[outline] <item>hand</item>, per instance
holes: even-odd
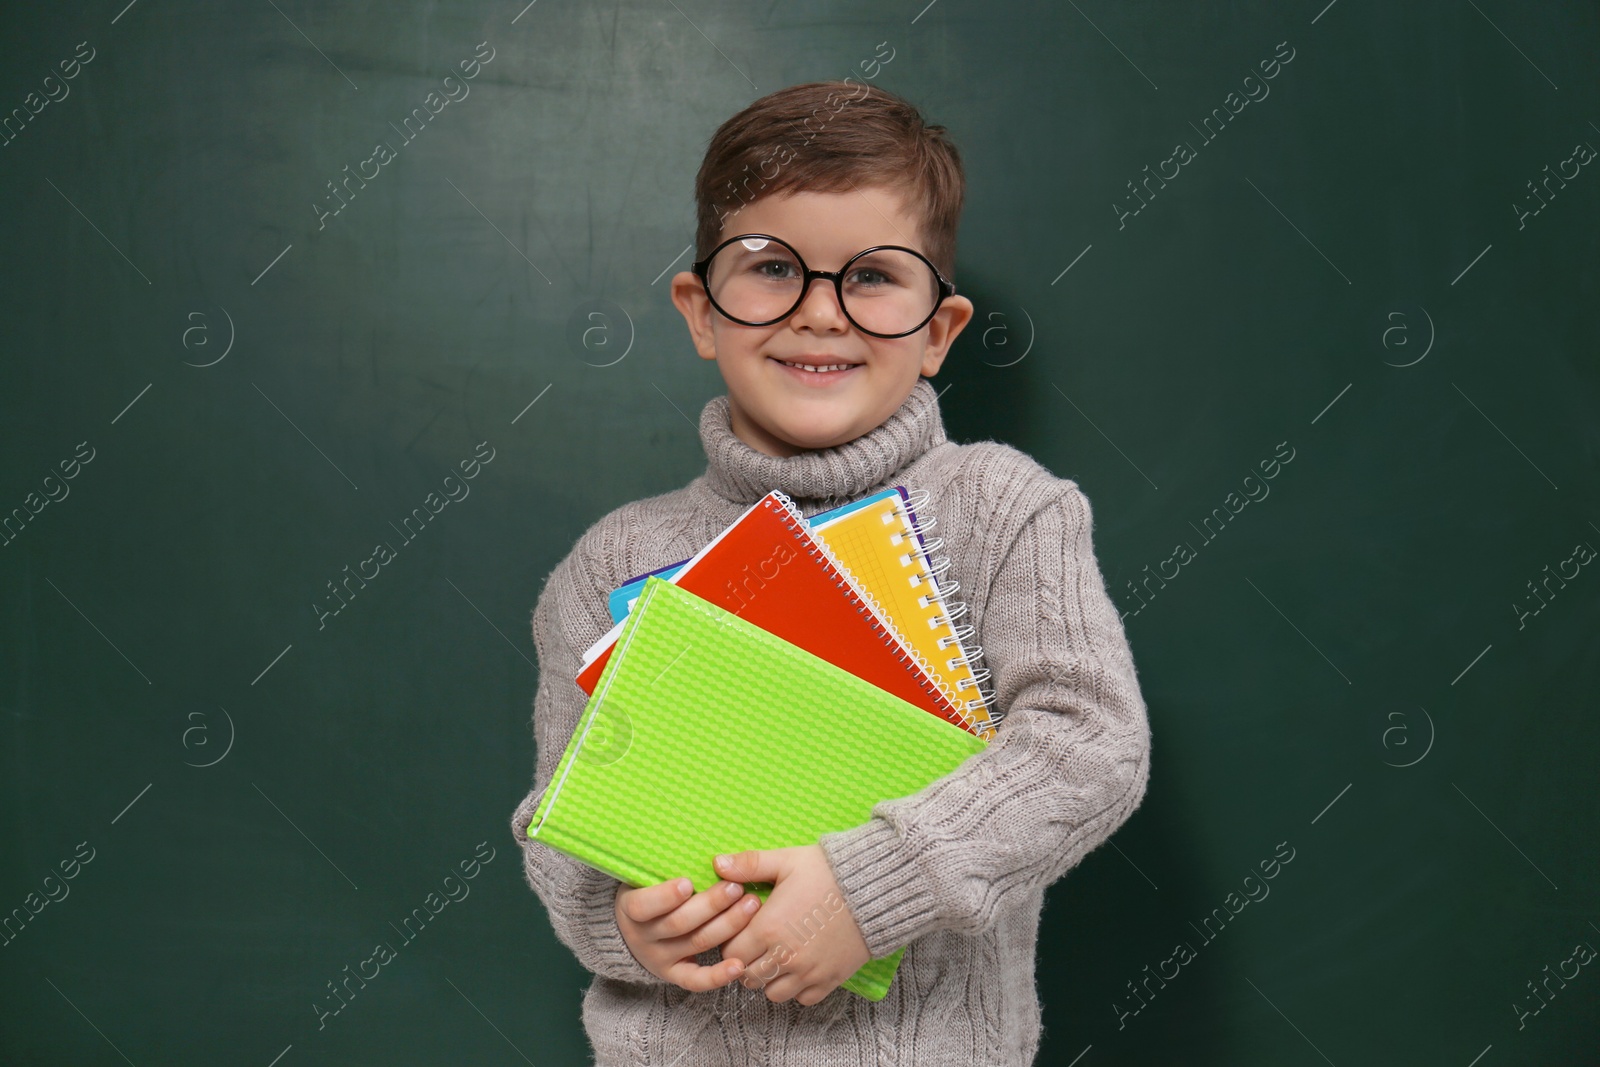
[[[687,877],[640,888],[620,887],[615,897],[615,910],[621,935],[635,958],[650,974],[695,993],[719,988],[738,977],[744,969],[742,960],[726,956],[714,966],[699,966],[694,957],[728,940],[743,930],[761,902],[753,895],[746,895],[740,881],[722,881],[689,898],[692,886]]]
[[[773,882],[774,888],[749,926],[722,947],[724,955],[746,961],[742,983],[750,990],[764,987],[768,1000],[776,1003],[793,999],[806,1006],[818,1003],[871,959],[870,952],[845,902],[823,848],[818,844],[766,850],[748,850],[715,863],[722,877],[747,882]]]

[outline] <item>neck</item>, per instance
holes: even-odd
[[[746,506],[775,488],[799,502],[851,499],[894,483],[895,476],[932,447],[947,442],[936,393],[927,379],[919,379],[904,402],[883,424],[853,440],[827,449],[796,449],[784,442],[771,442],[772,452],[764,448],[761,433],[745,437],[742,418],[725,395],[712,398],[702,410],[699,429],[708,462],[705,478],[710,489],[726,499]]]

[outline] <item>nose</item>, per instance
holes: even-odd
[[[794,326],[808,326],[818,329],[844,330],[850,323],[838,301],[838,294],[832,281],[826,278],[812,278],[799,306],[791,318]]]

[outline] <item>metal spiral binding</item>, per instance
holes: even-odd
[[[962,624],[958,626],[952,626],[952,635],[938,639],[942,650],[947,642],[958,642],[965,648],[969,647],[977,650],[968,653],[975,657],[981,653],[981,646],[968,646],[968,639],[975,634],[975,628],[970,624]]]
[[[951,618],[958,617],[964,612],[964,602],[950,601],[948,595],[959,590],[961,584],[955,580],[947,583],[932,582],[935,592],[918,597],[918,607],[926,608],[931,606],[936,596],[947,604],[961,605],[963,610],[954,612]],[[945,642],[953,638],[940,638],[941,649]],[[954,640],[960,640],[965,643],[964,638],[957,636]]]
[[[917,577],[930,583],[932,592],[918,599],[919,606],[928,607],[936,594],[945,606],[946,614],[930,620],[930,625],[949,625],[952,634],[938,639],[937,644],[941,651],[955,643],[965,653],[947,661],[953,668],[959,661],[970,668],[973,676],[958,683],[960,690],[976,690],[976,695],[963,702],[968,714],[975,716],[982,714],[990,728],[996,728],[1005,717],[1000,714],[989,714],[986,709],[993,701],[993,695],[984,693],[981,682],[990,678],[990,671],[974,666],[983,654],[982,646],[967,644],[976,632],[971,624],[957,624],[953,622],[967,612],[967,603],[948,599],[961,588],[959,581],[946,577],[952,560],[948,557],[932,558],[932,553],[944,547],[946,538],[925,536],[938,524],[938,515],[917,516],[916,509],[927,505],[932,495],[926,488],[917,488],[906,493],[904,499],[907,513],[906,529],[920,541],[922,556],[929,559],[928,570]]]
[[[996,710],[992,711],[989,710],[995,699],[993,693],[985,694],[980,689],[978,695],[967,700],[967,706],[974,714],[982,712],[987,720],[989,727],[997,729],[1002,724],[1008,712]]]
[[[772,495],[787,514],[783,517],[786,528],[792,532],[806,531],[798,538],[805,546],[808,553],[831,568],[835,584],[856,602],[858,613],[866,614],[875,634],[887,633],[895,637],[894,655],[902,663],[910,661],[921,670],[916,683],[925,691],[939,694],[958,714],[973,706],[973,701],[965,699],[940,680],[931,663],[919,652],[909,646],[888,621],[888,614],[877,600],[861,586],[847,566],[835,556],[828,547],[809,533],[809,526],[800,510],[786,494],[775,490]],[[963,715],[964,722],[981,730],[984,726]]]
[[[966,615],[968,605],[963,601],[951,601],[948,597],[960,589],[959,581],[945,578],[952,561],[949,556],[933,558],[931,553],[945,546],[945,537],[931,538],[924,536],[936,527],[939,520],[937,515],[917,516],[917,509],[925,507],[931,499],[931,491],[921,487],[907,491],[903,499],[908,514],[907,528],[921,542],[922,554],[929,559],[928,570],[920,577],[932,583],[933,593],[919,601],[925,606],[931,596],[937,594],[946,607],[945,615],[929,621],[934,625],[949,625],[952,635],[939,638],[938,645],[942,651],[952,642],[962,648],[966,665],[972,670],[972,679],[962,679],[961,689],[977,689],[977,695],[965,701],[968,711],[975,714],[983,711],[991,727],[998,727],[1005,717],[1003,712],[987,713],[987,709],[995,699],[995,694],[984,691],[982,683],[991,677],[991,671],[974,665],[983,655],[983,647],[969,643],[975,634],[975,627],[969,623],[959,625],[954,621]]]

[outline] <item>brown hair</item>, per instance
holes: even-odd
[[[704,259],[723,237],[723,223],[739,209],[765,196],[793,191],[846,192],[862,185],[890,186],[908,195],[908,204],[921,223],[923,246],[919,248],[946,278],[953,279],[957,231],[964,200],[964,176],[959,153],[943,126],[926,124],[914,104],[877,86],[846,80],[798,84],[761,97],[724,122],[711,137],[694,185],[697,210],[696,259]]]

